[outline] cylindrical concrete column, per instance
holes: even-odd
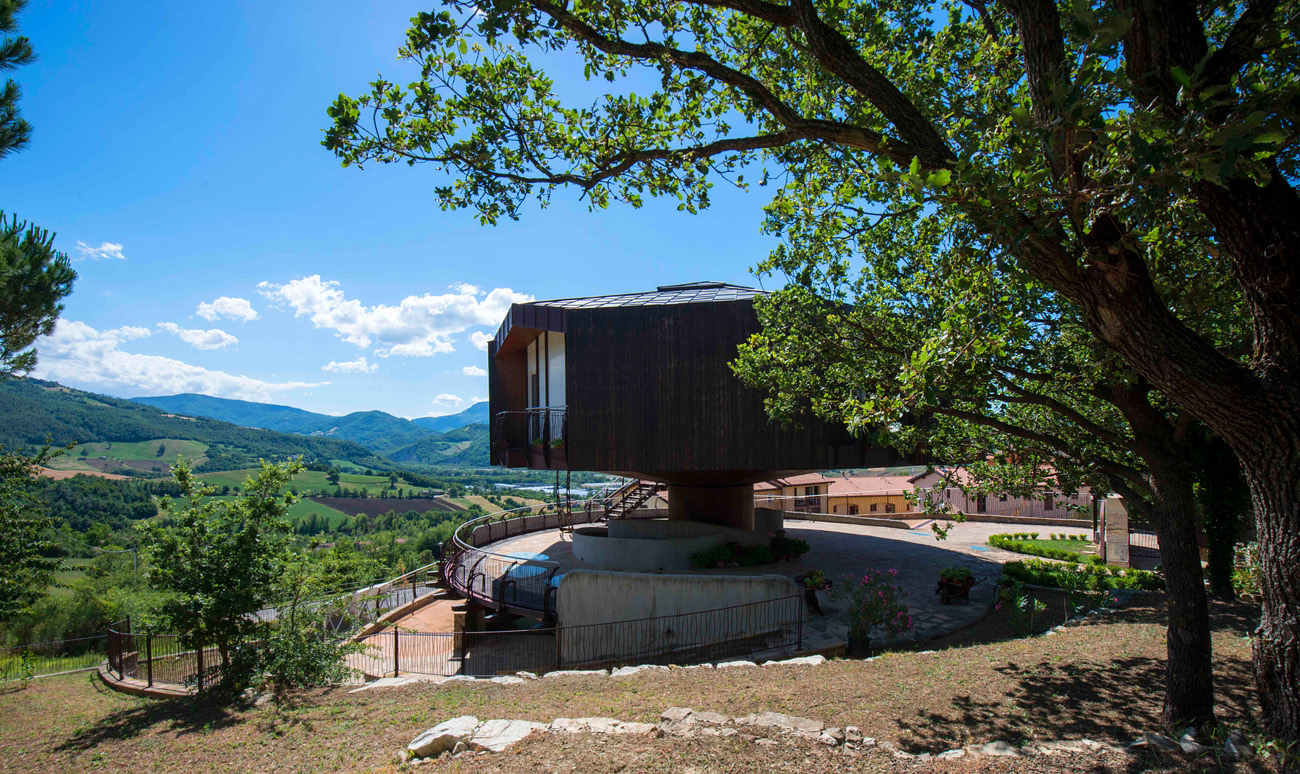
[[[668,484],[669,518],[675,520],[689,520],[724,525],[754,531],[754,501],[752,484],[720,486],[687,486]]]

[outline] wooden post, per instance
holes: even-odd
[[[146,632],[146,653],[147,675],[147,681],[148,687],[153,687],[152,653],[152,635]]]

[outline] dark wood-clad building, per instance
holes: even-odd
[[[739,345],[760,328],[752,303],[762,291],[723,283],[705,282],[660,287],[648,292],[514,304],[488,348],[493,465],[541,469],[599,471],[668,484],[670,516],[753,528],[752,483],[801,472],[838,467],[865,467],[895,464],[891,450],[870,447],[850,437],[844,428],[808,416],[797,428],[773,424],[764,412],[762,392],[745,386],[730,369]]]

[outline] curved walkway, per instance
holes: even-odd
[[[793,520],[785,522],[787,536],[807,540],[811,549],[800,561],[745,568],[705,569],[682,571],[694,574],[781,574],[793,577],[812,568],[821,569],[831,580],[869,568],[898,571],[897,582],[907,595],[906,602],[913,619],[913,630],[893,642],[899,644],[929,639],[972,623],[984,614],[994,597],[1002,562],[1026,557],[986,546],[989,535],[1013,531],[1007,524],[967,523],[953,525],[947,539],[940,542],[928,527],[903,529]],[[500,553],[538,554],[560,565],[560,572],[595,568],[575,558],[570,537],[556,529],[508,538],[491,544],[491,550]],[[823,616],[809,616],[805,631],[805,648],[812,651],[835,646],[846,640],[847,628],[839,619],[840,605],[825,592],[819,592]],[[939,573],[944,568],[957,566],[969,568],[980,582],[972,589],[970,604],[943,605],[935,591]],[[1086,530],[1056,530],[1084,534]]]

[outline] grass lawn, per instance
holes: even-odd
[[[533,681],[513,686],[457,683],[419,684],[352,694],[345,688],[303,692],[286,705],[219,707],[200,699],[142,700],[109,691],[88,675],[36,680],[28,689],[0,695],[0,759],[6,772],[94,770],[126,772],[260,771],[295,772],[394,772],[393,753],[422,731],[455,715],[549,721],[557,717],[609,716],[625,720],[654,721],[667,707],[686,706],[734,716],[769,710],[813,718],[835,726],[858,725],[866,736],[892,741],[910,752],[934,752],[997,739],[1017,744],[1085,737],[1101,741],[1126,741],[1158,726],[1165,645],[1163,596],[1154,595],[1125,610],[1048,637],[1010,639],[1006,610],[995,611],[975,626],[928,646],[936,653],[893,653],[871,662],[844,660],[818,666],[643,673],[629,678],[577,677]],[[546,772],[726,772],[788,772],[1147,771],[1185,770],[1176,758],[1133,758],[1112,753],[966,762],[897,760],[881,749],[851,759],[809,741],[763,746],[737,739],[699,740],[545,735],[500,754],[440,761],[417,770],[530,774]],[[1255,622],[1251,606],[1212,603],[1220,723],[1252,730],[1257,725],[1248,635]]]

